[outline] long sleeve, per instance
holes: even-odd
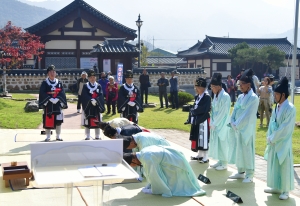
[[[222,126],[222,124],[227,119],[230,112],[230,97],[224,95],[220,102],[217,106],[218,107],[218,111],[217,112],[213,112],[213,114],[211,118],[211,122],[210,125],[217,127]],[[211,109],[214,110],[214,108]]]
[[[199,115],[204,114],[209,112],[211,107],[211,99],[209,95],[206,95],[202,97],[204,98],[200,100],[201,104],[201,106],[198,106],[197,109],[193,109],[192,111],[192,115]]]

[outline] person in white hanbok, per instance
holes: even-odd
[[[289,195],[289,191],[294,190],[294,174],[293,163],[292,140],[292,135],[294,130],[296,110],[293,104],[289,102],[288,98],[289,94],[288,87],[288,79],[285,77],[278,82],[274,92],[275,96],[275,100],[277,104],[274,111],[272,113],[270,123],[268,128],[267,137],[267,147],[265,153],[265,158],[268,162],[267,171],[267,186],[271,188],[263,190],[267,193],[276,193],[280,194],[279,199],[284,200],[288,199]]]
[[[254,171],[255,167],[255,147],[256,125],[256,112],[258,107],[259,101],[257,95],[252,91],[251,85],[253,85],[252,78],[253,72],[251,68],[245,71],[240,79],[240,84],[241,90],[243,94],[239,95],[238,99],[234,107],[233,113],[232,113],[230,126],[232,127],[234,138],[233,136],[235,144],[231,144],[231,148],[229,148],[231,159],[236,166],[239,172],[229,177],[231,179],[244,179],[243,183],[253,182]]]
[[[210,122],[210,141],[209,146],[210,148],[208,152],[209,156],[219,161],[216,164],[210,165],[217,170],[223,170],[227,169],[228,153],[228,137],[227,139],[228,129],[229,129],[227,125],[229,123],[230,115],[231,99],[228,93],[226,93],[222,87],[222,75],[219,73],[215,73],[212,79],[211,83],[211,87],[212,91],[215,95],[215,96],[212,102],[212,106]]]

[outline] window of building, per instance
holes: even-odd
[[[194,68],[194,63],[189,63],[189,68]]]
[[[217,71],[227,71],[227,63],[225,62],[218,62],[217,65]]]

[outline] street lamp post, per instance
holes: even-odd
[[[141,57],[141,49],[140,34],[140,29],[143,23],[143,21],[141,21],[140,16],[140,15],[139,13],[138,20],[137,19],[136,24],[138,28],[138,43],[139,51],[138,64],[138,68],[140,68],[140,64],[141,60],[140,61]]]

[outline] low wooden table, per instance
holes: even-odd
[[[3,180],[5,180],[5,187],[9,187],[9,180],[17,179],[26,178],[26,186],[30,185],[29,184],[29,178],[31,178],[32,174],[30,171],[30,169],[27,164],[27,162],[17,162],[17,165],[15,166],[11,166],[11,163],[3,163],[1,164],[2,170]]]

